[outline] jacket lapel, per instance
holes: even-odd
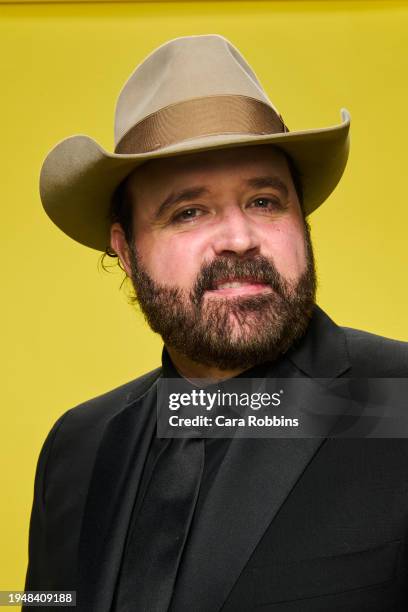
[[[77,607],[82,612],[107,612],[110,608],[133,504],[151,439],[155,432],[156,418],[156,384],[147,389],[139,389],[138,397],[131,396],[122,410],[112,417],[108,422],[98,450],[92,475],[81,528],[79,547]]]
[[[220,610],[233,586],[265,531],[271,523],[305,469],[324,441],[324,437],[303,439],[233,439],[192,530],[184,555],[171,608],[175,612],[182,610],[193,610],[197,612],[215,612]],[[334,378],[344,373],[350,366],[343,332],[317,306],[306,334],[300,343],[284,356],[276,366],[272,368],[270,375],[279,378],[288,378],[310,376],[325,378]],[[328,433],[334,420],[328,420],[326,425]]]

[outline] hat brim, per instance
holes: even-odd
[[[302,185],[304,213],[308,215],[324,202],[337,185],[344,171],[348,159],[350,116],[346,109],[341,109],[342,123],[331,127],[311,130],[260,135],[236,134],[222,134],[191,139],[147,153],[133,154],[113,154],[106,151],[93,139],[84,135],[76,135],[65,139],[56,145],[47,156],[42,167],[40,177],[40,194],[44,209],[52,221],[66,234],[80,243],[103,252],[110,243],[110,224],[109,213],[112,196],[118,186],[135,168],[149,160],[216,149],[265,144],[273,144],[286,152],[293,160],[299,172]]]

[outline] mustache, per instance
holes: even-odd
[[[287,284],[285,280],[278,271],[272,261],[261,255],[257,255],[250,259],[241,259],[234,256],[220,257],[208,263],[203,265],[198,276],[191,293],[191,299],[197,306],[201,302],[206,291],[216,289],[217,282],[227,280],[231,282],[251,279],[252,281],[268,285],[283,298],[286,298],[287,292]]]

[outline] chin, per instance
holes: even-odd
[[[245,316],[245,322],[239,319],[236,315],[231,313],[228,318],[228,322],[230,331],[230,337],[231,341],[240,342],[252,342],[259,334],[259,326],[262,325],[262,314],[260,313]]]

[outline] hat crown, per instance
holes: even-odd
[[[255,99],[268,105],[279,115],[277,110],[266,95],[256,75],[238,50],[224,37],[217,35],[202,35],[176,38],[166,43],[155,50],[137,67],[126,82],[121,91],[117,102],[115,116],[115,146],[131,128],[153,113],[171,105],[193,99],[221,95],[244,96]]]

